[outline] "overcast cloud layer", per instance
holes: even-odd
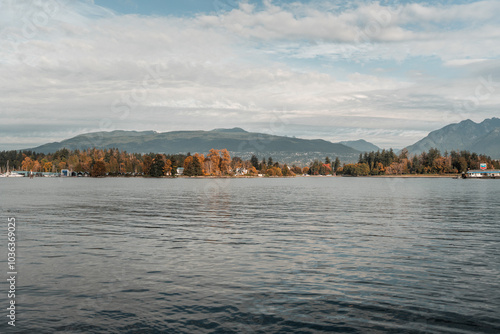
[[[240,2],[228,0],[216,0],[210,10],[197,11],[191,7],[190,15],[168,14],[158,8],[158,15],[122,14],[119,7],[105,8],[88,1],[0,1],[0,150],[32,147],[91,131],[122,129],[167,131],[241,127],[249,131],[337,141],[363,138],[382,147],[400,148],[413,143],[441,126],[469,118],[476,121],[500,115],[500,38],[500,1],[442,2],[435,4],[396,2],[350,2],[288,1]]]

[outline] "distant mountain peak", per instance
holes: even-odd
[[[234,133],[246,133],[248,132],[243,129],[238,127],[236,127],[228,129],[224,128],[218,128],[211,131],[213,132],[217,132]]]
[[[500,118],[492,117],[494,118],[486,119],[479,123],[477,123],[469,119],[464,120],[459,123],[450,124],[440,129],[430,132],[429,135],[414,144],[407,147],[410,154],[418,154],[427,151],[431,148],[436,148],[442,152],[459,151],[465,150],[481,154],[488,155],[494,159],[500,159],[500,137],[498,129],[500,129]]]
[[[358,139],[360,140],[350,141],[342,141],[339,143],[349,147],[357,150],[361,152],[366,152],[379,151],[380,149],[379,147],[363,139]]]
[[[483,120],[482,123],[483,123],[487,122],[486,123],[490,122],[494,121],[492,122],[496,122],[500,121],[500,118],[496,117],[491,117],[493,118]]]

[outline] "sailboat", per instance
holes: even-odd
[[[0,177],[25,177],[22,175],[17,173],[13,173],[9,171],[9,161],[7,161],[7,169],[6,173],[2,174],[0,174]]]

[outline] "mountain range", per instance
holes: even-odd
[[[407,149],[410,155],[419,154],[432,148],[436,148],[443,153],[446,151],[460,151],[464,150],[487,155],[494,159],[500,159],[500,118],[486,119],[480,123],[476,123],[469,119],[461,122],[448,125],[438,130],[430,132],[429,135],[412,145],[407,147]]]
[[[323,159],[327,156],[331,158],[339,157],[343,162],[355,162],[361,152],[379,151],[378,147],[364,140],[350,141],[343,141],[339,143],[334,143],[320,139],[312,140],[258,133],[248,132],[240,128],[231,129],[217,129],[210,131],[179,131],[159,133],[154,131],[127,131],[97,132],[84,134],[59,142],[50,143],[31,149],[36,152],[51,153],[63,148],[81,150],[94,147],[102,149],[115,148],[132,153],[165,153],[170,154],[194,152],[205,153],[212,149],[228,149],[232,156],[238,156],[244,159],[248,159],[254,154],[261,158],[270,156],[282,162],[293,164],[304,164],[316,159]],[[430,132],[428,136],[407,147],[409,155],[416,155],[433,148],[437,148],[441,153],[464,150],[487,155],[495,159],[500,159],[500,118],[491,118],[479,123],[468,120],[446,126],[438,130]]]
[[[160,133],[152,131],[125,131],[97,132],[84,134],[59,142],[50,143],[31,149],[36,152],[51,153],[63,148],[73,150],[77,149],[81,150],[94,147],[102,149],[115,148],[132,153],[147,153],[151,152],[172,154],[193,152],[206,153],[211,149],[227,149],[234,156],[249,159],[253,153],[260,158],[271,156],[281,162],[303,164],[315,159],[324,159],[327,155],[331,158],[338,157],[344,161],[356,161],[360,151],[346,145],[338,143],[334,143],[320,139],[312,140],[248,132],[240,128],[231,129],[217,129],[210,131],[179,131]]]

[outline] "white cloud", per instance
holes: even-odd
[[[447,61],[443,64],[446,66],[461,66],[478,63],[480,62],[487,61],[487,59],[454,59],[452,60]]]
[[[496,13],[500,12],[500,1],[481,1],[467,4],[425,5],[416,3],[393,6],[383,6],[378,3],[363,4],[346,10],[333,9],[329,11],[316,9],[304,4],[297,4],[287,7],[277,7],[268,2],[265,9],[259,11],[252,7],[235,9],[221,16],[200,16],[199,21],[208,27],[226,30],[244,38],[257,40],[265,43],[266,48],[284,50],[286,54],[298,57],[313,58],[318,56],[349,57],[371,59],[402,59],[409,56],[430,56],[435,55],[446,60],[452,60],[456,57],[469,58],[477,58],[481,55],[493,58],[500,54],[500,46],[498,42],[500,31]],[[300,45],[296,48],[298,52],[294,55],[293,42]]]
[[[243,2],[239,8],[213,15],[180,18],[119,15],[88,2],[74,2],[54,0],[44,7],[35,7],[26,1],[0,1],[4,9],[0,15],[0,76],[9,80],[0,82],[0,122],[2,131],[17,131],[22,146],[42,145],[45,132],[47,141],[90,130],[132,129],[164,131],[186,129],[206,129],[237,126],[265,131],[278,112],[288,122],[284,130],[310,129],[316,125],[328,126],[333,133],[320,132],[324,138],[337,138],[333,132],[349,128],[351,133],[339,132],[348,139],[362,134],[379,143],[400,145],[403,130],[413,134],[402,138],[410,145],[415,135],[445,125],[449,120],[464,116],[491,117],[500,104],[498,90],[469,110],[453,111],[453,105],[474,94],[478,78],[493,73],[500,50],[498,25],[491,13],[498,8],[498,2],[486,1],[463,5],[438,6],[404,5],[388,8],[376,3],[363,4],[344,9],[325,4],[321,7],[297,3],[280,7],[270,2],[261,10]],[[430,56],[440,58],[444,64],[437,72],[425,71],[425,60],[416,63],[411,59]],[[397,76],[391,67],[410,66]],[[16,133],[10,132],[3,143],[13,143]],[[452,79],[438,72],[455,71]],[[38,134],[27,139],[35,130],[34,125],[40,126]],[[338,61],[351,61],[348,67]]]

